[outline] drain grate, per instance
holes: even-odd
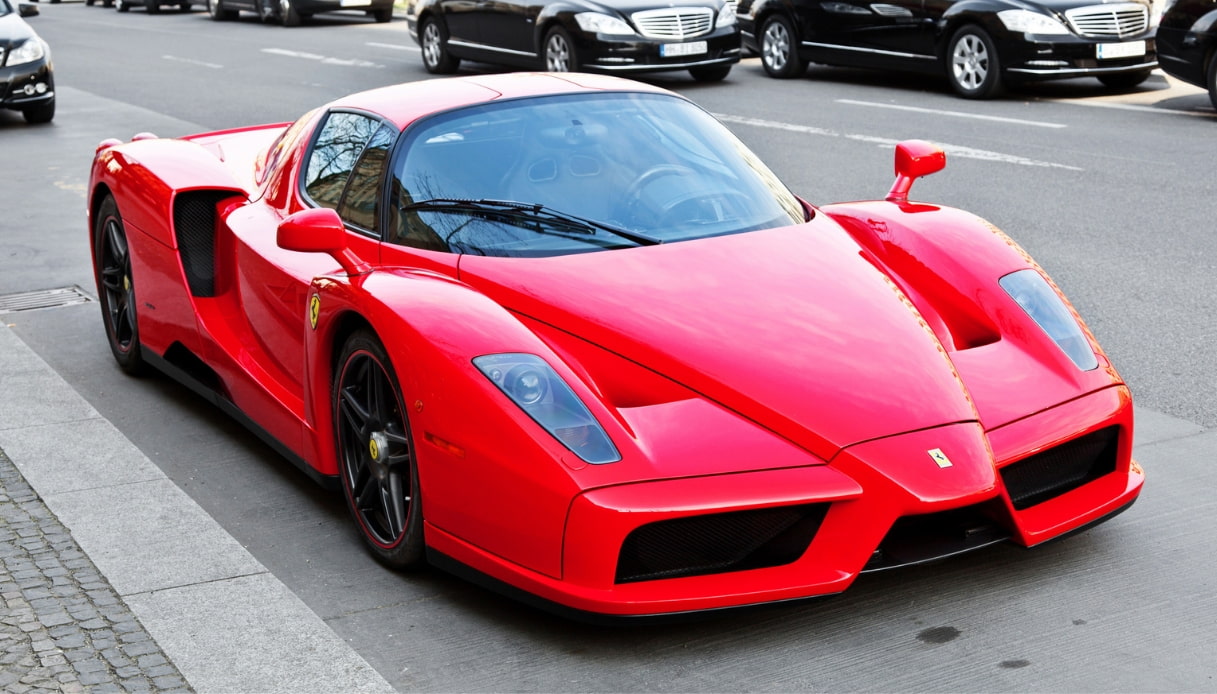
[[[0,296],[0,314],[60,307],[92,302],[92,298],[82,292],[79,287],[72,287],[51,289]]]

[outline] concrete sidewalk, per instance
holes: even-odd
[[[0,691],[15,693],[53,691],[352,692],[390,692],[394,689],[300,600],[79,395],[6,326],[0,325],[0,601]]]

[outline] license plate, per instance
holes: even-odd
[[[1098,44],[1096,46],[1096,55],[1098,59],[1112,59],[1143,56],[1146,54],[1146,41],[1131,41],[1133,42]]]
[[[706,41],[696,41],[692,42],[675,44],[662,44],[660,47],[660,53],[661,57],[675,57],[705,54],[708,50],[708,46]]]

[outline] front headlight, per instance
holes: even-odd
[[[7,66],[14,66],[29,63],[42,59],[47,54],[43,43],[39,38],[35,37],[27,40],[22,44],[10,51]]]
[[[1061,298],[1040,273],[1031,268],[1012,273],[1001,278],[998,283],[1053,340],[1075,364],[1080,370],[1091,370],[1098,366],[1097,358],[1081,328]]]
[[[1006,28],[1013,32],[1042,35],[1066,35],[1070,33],[1069,29],[1061,22],[1045,14],[1022,9],[1012,9],[998,12],[997,16]]]
[[[480,356],[472,360],[476,367],[519,407],[551,435],[581,459],[590,464],[601,464],[619,461],[621,456],[601,426],[571,389],[544,360],[533,354],[509,353]]]
[[[737,21],[737,16],[733,2],[727,2],[723,9],[720,11],[716,20],[716,29],[729,28],[735,25]]]
[[[575,20],[581,29],[590,33],[621,36],[633,36],[636,32],[626,22],[619,18],[607,14],[592,12],[583,12],[575,15]]]

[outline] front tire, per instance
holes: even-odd
[[[44,124],[52,121],[55,114],[55,100],[49,102],[26,108],[21,113],[28,124]]]
[[[130,247],[123,222],[114,198],[108,194],[100,206],[94,223],[93,236],[94,262],[97,290],[108,342],[113,355],[120,368],[129,375],[139,375],[145,371],[145,363],[142,357],[136,309],[136,290],[131,267]]]
[[[339,366],[332,390],[333,412],[339,469],[345,499],[369,551],[382,563],[398,570],[421,564],[424,552],[422,506],[414,445],[398,381],[385,348],[372,332],[362,329],[347,339],[337,362]]]
[[[947,62],[947,77],[954,91],[960,96],[970,99],[987,99],[995,97],[1001,92],[1002,82],[999,59],[994,43],[984,30],[974,25],[967,25],[958,30],[949,42],[946,56]]]
[[[762,64],[767,74],[772,77],[784,79],[799,76],[806,72],[807,61],[799,57],[797,37],[792,22],[784,15],[775,15],[768,18],[763,25],[760,42],[760,49]]]
[[[207,0],[207,10],[211,19],[215,21],[228,21],[236,19],[239,14],[238,11],[224,8],[221,0]]]
[[[1105,86],[1112,89],[1130,89],[1139,85],[1146,81],[1151,76],[1151,71],[1145,70],[1134,72],[1107,74],[1098,76],[1098,80]]]
[[[437,74],[450,74],[456,72],[460,64],[460,59],[453,56],[449,53],[447,45],[448,39],[447,31],[439,22],[432,18],[425,19],[420,31],[422,54],[425,69],[430,73]]]
[[[578,72],[580,65],[576,51],[568,32],[561,27],[555,27],[548,32],[545,39],[543,55],[545,64],[545,69],[550,72]]]

